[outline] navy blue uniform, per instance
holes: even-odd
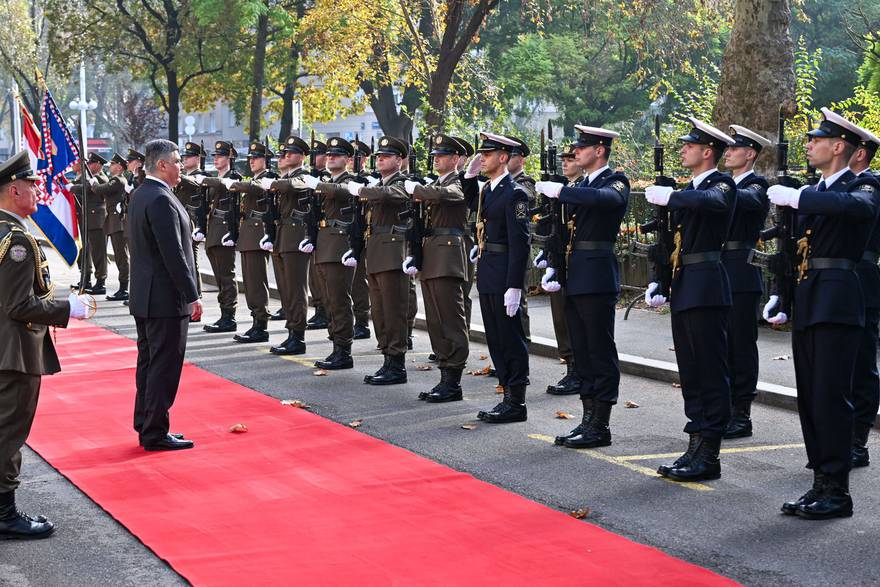
[[[668,205],[672,213],[672,226],[676,233],[676,241],[681,244],[678,256],[679,267],[674,273],[671,287],[672,331],[687,419],[685,433],[700,433],[703,438],[718,439],[723,435],[730,416],[730,393],[727,336],[729,312],[732,301],[729,279],[721,260],[722,246],[726,239],[735,207],[736,185],[731,177],[716,170],[695,186],[691,182],[684,190],[672,192]]]
[[[749,251],[755,248],[760,232],[764,227],[769,208],[769,201],[766,194],[769,184],[765,178],[752,173],[737,184],[734,215],[722,255],[722,262],[730,282],[732,297],[732,305],[730,313],[728,339],[728,363],[732,403],[735,410],[747,410],[757,394],[756,387],[758,379],[759,361],[757,342],[758,332],[757,324],[760,299],[763,292],[763,282],[761,270],[748,262]]]
[[[849,472],[851,465],[851,447],[853,427],[852,380],[865,321],[865,299],[855,267],[862,258],[880,209],[880,184],[871,176],[856,177],[848,170],[826,189],[824,183],[803,190],[799,198],[797,236],[808,248],[808,265],[795,289],[792,343],[798,393],[798,408],[810,467],[818,472],[831,475]]]
[[[510,288],[520,289],[525,297],[524,277],[530,251],[529,238],[529,212],[527,192],[505,175],[493,190],[489,182],[483,188],[480,220],[484,223],[483,246],[477,271],[477,287],[489,351],[501,386],[526,386],[528,377],[528,349],[519,310],[512,319],[506,315],[503,294]]]
[[[614,404],[618,398],[620,375],[617,351],[614,338],[615,309],[620,290],[620,274],[614,248],[620,225],[626,212],[630,187],[625,175],[606,169],[591,182],[586,178],[574,186],[564,187],[559,194],[560,201],[571,208],[575,231],[571,236],[565,292],[565,313],[569,329],[577,374],[582,380],[580,396]]]

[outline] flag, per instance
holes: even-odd
[[[79,158],[78,151],[60,112],[47,88],[41,110],[41,128],[39,132],[28,111],[22,105],[23,129],[24,138],[41,180],[36,212],[30,217],[51,245],[70,266],[75,265],[80,249],[80,239],[75,202],[69,182],[64,175]]]

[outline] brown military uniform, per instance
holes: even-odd
[[[114,254],[114,261],[118,269],[120,290],[128,290],[130,268],[129,261],[128,244],[126,234],[126,221],[120,210],[125,201],[126,194],[125,189],[126,183],[121,175],[112,177],[106,183],[92,187],[91,191],[96,195],[104,200],[106,213],[103,228],[104,233],[110,237]]]
[[[194,206],[192,199],[200,194],[204,188],[196,183],[187,181],[182,178],[190,178],[196,176],[208,176],[202,169],[196,169],[194,170],[182,173],[181,181],[173,190],[175,194],[187,210],[190,216],[193,231],[196,227],[192,206]],[[202,291],[202,282],[198,265],[199,251],[199,242],[192,241],[194,264],[198,294],[201,296]]]
[[[376,187],[363,187],[359,196],[368,202],[369,234],[366,249],[366,271],[369,283],[372,319],[380,349],[386,356],[404,356],[407,350],[410,277],[403,272],[402,266],[406,253],[405,227],[398,215],[405,210],[409,197],[404,188],[405,175],[399,172],[385,178]]]
[[[42,375],[60,372],[60,366],[48,326],[66,327],[70,310],[67,300],[54,300],[46,260],[36,241],[21,221],[11,214],[0,209],[0,338],[3,342],[0,346],[0,494],[14,491],[19,485],[18,477],[21,464],[21,449],[29,434],[37,405]]]
[[[278,193],[278,209],[280,218],[276,220],[277,234],[271,256],[277,285],[286,319],[286,328],[290,331],[302,333],[306,328],[308,300],[309,266],[312,255],[299,252],[299,244],[308,237],[303,219],[308,206],[299,206],[299,199],[308,194],[307,190],[294,188],[289,181],[307,173],[302,167],[286,174],[272,184],[272,189]]]
[[[468,263],[464,237],[466,232],[467,206],[457,172],[453,171],[440,178],[433,186],[415,186],[413,196],[426,202],[426,234],[423,244],[423,261],[420,275],[426,318],[430,340],[440,368],[464,369],[469,351],[468,328],[466,322],[462,283],[466,279]]]
[[[354,324],[352,293],[352,281],[356,270],[342,264],[341,258],[349,250],[348,227],[351,221],[351,214],[342,214],[341,210],[348,207],[350,195],[345,185],[355,176],[344,170],[340,175],[319,184],[316,190],[323,198],[322,206],[324,219],[318,233],[318,240],[313,254],[320,284],[323,288],[322,297],[330,322],[329,335],[335,345],[350,346],[353,338]]]
[[[366,275],[366,263],[359,263],[355,269],[352,285],[352,296],[355,325],[367,327],[369,325],[370,313],[370,308],[369,287]]]
[[[227,189],[217,178],[206,178],[202,184],[208,188],[207,195],[211,204],[205,241],[206,251],[218,288],[218,300],[221,311],[234,315],[237,306],[238,292],[235,270],[236,252],[233,246],[227,247],[222,245],[223,236],[230,232],[230,226],[227,217],[230,204],[221,204],[219,201],[229,196]],[[242,177],[237,172],[229,170],[222,177],[238,180]]]
[[[535,207],[537,200],[537,192],[535,188],[536,181],[531,177],[527,175],[522,171],[510,177],[514,182],[523,187],[528,195],[529,208]],[[521,319],[526,340],[530,340],[530,319],[528,313],[528,279],[529,269],[527,265],[526,271],[526,275],[524,280],[525,288],[521,297]]]
[[[83,232],[88,240],[89,259],[81,259],[82,278],[86,284],[91,281],[92,265],[94,266],[96,280],[103,282],[107,276],[107,257],[106,244],[107,236],[104,230],[107,211],[104,199],[96,194],[90,185],[86,183],[85,198],[82,197],[82,182],[81,175],[74,179],[72,191],[78,204],[84,201],[84,206],[77,206],[77,212],[80,219],[80,234],[82,239]],[[98,185],[106,184],[108,180],[102,172],[93,176],[98,180]]]

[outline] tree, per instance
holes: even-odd
[[[47,81],[54,85],[57,79],[47,47],[44,10],[40,0],[6,0],[0,4],[0,21],[3,25],[0,29],[0,70],[9,75],[20,87],[20,96],[26,107],[34,114],[39,111],[42,92],[36,73],[38,69]]]

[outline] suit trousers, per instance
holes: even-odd
[[[242,271],[246,302],[253,318],[262,321],[268,320],[270,315],[268,311],[269,294],[267,269],[268,265],[268,252],[261,250],[256,251],[244,251],[240,252],[242,267]]]
[[[199,268],[199,242],[193,241],[192,240],[194,269],[196,281],[197,291],[201,299],[202,293],[202,283],[201,274]]]
[[[851,450],[853,427],[853,376],[863,328],[856,326],[824,323],[793,331],[792,342],[796,378],[798,409],[808,460],[808,466],[818,472],[830,475],[847,472],[851,469]]]
[[[880,321],[880,308],[866,308],[865,328],[862,330],[853,379],[853,391],[854,423],[855,429],[867,430],[874,426],[880,403],[880,380],[877,365],[878,329]]]
[[[461,284],[462,279],[451,277],[439,277],[421,281],[421,285],[427,325],[431,346],[436,356],[440,368],[464,369],[469,351],[469,337],[464,312],[464,303]]]
[[[135,317],[137,332],[137,345],[138,351],[136,375],[136,393],[134,413],[134,429],[139,433],[141,444],[149,444],[163,440],[169,432],[169,412],[177,393],[185,354],[189,321],[189,316],[165,318],[145,318]]]
[[[234,314],[237,306],[238,290],[235,272],[235,266],[236,252],[234,247],[213,246],[206,249],[207,254],[218,289],[218,302],[221,310]]]
[[[403,356],[407,351],[408,321],[407,323],[409,289],[411,280],[402,270],[392,270],[376,273],[368,274],[369,289],[371,305],[371,316],[379,347],[384,355],[391,356]]]
[[[311,255],[298,252],[271,254],[276,282],[281,298],[281,303],[286,319],[286,328],[290,331],[302,332],[306,329],[308,296],[308,277]]]
[[[354,317],[355,323],[360,326],[368,326],[370,318],[370,306],[369,287],[366,275],[366,262],[361,262],[356,266],[353,278],[351,290],[351,296],[353,305]]]
[[[620,378],[618,355],[614,337],[617,294],[587,294],[567,296],[565,300],[565,317],[571,331],[579,333],[571,341],[574,357],[574,365],[578,376],[582,381],[580,397],[616,404],[618,398]]]
[[[322,298],[329,321],[328,333],[334,344],[346,346],[351,345],[353,339],[354,319],[352,307],[352,282],[355,272],[354,268],[347,267],[341,263],[319,263],[315,265],[318,275],[317,281],[324,286]]]
[[[16,490],[20,483],[18,478],[22,461],[21,448],[26,441],[31,429],[38,402],[41,380],[41,376],[2,369],[0,373],[0,494]]]
[[[107,276],[107,256],[106,243],[107,237],[102,228],[95,229],[89,228],[87,236],[88,241],[89,259],[82,259],[83,264],[81,270],[84,275],[83,279],[87,282],[91,281],[93,265],[96,280],[101,281],[105,280]]]
[[[501,386],[527,385],[529,371],[529,360],[528,347],[521,318],[522,308],[512,318],[507,316],[504,303],[503,294],[486,294],[480,293],[479,299],[487,343],[492,361]]]
[[[729,307],[699,307],[693,309],[672,313],[672,331],[676,357],[679,369],[685,414],[688,420],[684,429],[685,433],[698,433],[707,438],[716,439],[722,437],[731,415],[730,386],[727,359],[728,354],[727,343]]]
[[[732,404],[734,408],[747,408],[757,396],[756,386],[758,381],[759,359],[757,343],[758,333],[758,325],[757,318],[761,292],[751,292],[747,293],[734,293],[729,322],[728,343],[728,364],[729,368]]]
[[[127,290],[129,282],[130,270],[128,246],[127,239],[123,231],[109,234],[114,255],[114,262],[117,266],[120,289]]]
[[[574,355],[570,338],[566,312],[567,299],[565,293],[565,289],[563,288],[558,291],[549,294],[552,320],[559,353],[559,357],[567,363],[571,363]]]

